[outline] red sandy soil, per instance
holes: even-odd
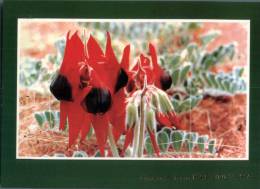
[[[220,97],[216,98],[210,97],[205,97],[197,107],[190,112],[181,115],[181,124],[186,125],[187,126],[186,131],[193,131],[197,132],[201,135],[208,135],[212,139],[217,139],[217,152],[214,157],[225,158],[242,158],[246,157],[246,136],[247,132],[246,127],[246,95],[236,95],[233,97]],[[89,140],[84,141],[84,143],[76,145],[69,149],[68,148],[68,136],[66,132],[53,131],[49,130],[46,124],[42,130],[39,126],[38,128],[36,121],[32,115],[31,112],[51,110],[59,110],[59,104],[51,97],[45,97],[33,93],[29,94],[28,92],[22,91],[22,96],[29,96],[25,98],[20,98],[20,104],[23,108],[20,109],[19,117],[20,121],[19,136],[19,140],[18,152],[19,156],[25,156],[40,157],[44,155],[52,156],[56,153],[62,153],[67,156],[71,156],[74,150],[80,150],[84,151],[92,157],[97,149],[95,138],[94,136]],[[191,157],[188,155],[163,155],[163,157]],[[193,153],[192,157],[198,157],[202,158],[213,157],[206,155],[194,155]]]

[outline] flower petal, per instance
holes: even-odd
[[[85,140],[86,137],[90,129],[91,123],[90,117],[89,117],[90,115],[89,114],[85,114],[83,122],[84,124],[82,125],[81,132],[81,141]]]
[[[87,43],[87,47],[88,59],[90,64],[94,69],[97,62],[104,61],[104,54],[101,48],[95,39],[91,34]]]
[[[152,144],[154,150],[157,156],[160,156],[160,152],[156,139],[155,135],[152,131],[148,129],[148,131]]]
[[[110,122],[112,124],[113,128],[113,132],[115,141],[117,141],[122,133],[124,132],[126,127],[125,125],[126,107],[126,96],[124,90],[125,89],[120,89],[118,92],[113,95],[113,103],[111,108],[108,113]]]
[[[73,102],[69,104],[68,116],[69,128],[69,146],[70,146],[75,142],[79,135],[81,129],[84,124],[85,123],[81,120],[84,120],[85,114],[85,112],[81,106],[80,103],[76,102]]]
[[[156,114],[156,119],[161,125],[171,128],[173,127],[173,125],[171,121],[168,116],[163,114],[164,113],[158,112]]]
[[[131,129],[130,127],[126,133],[125,141],[124,144],[123,148],[122,153],[125,153],[126,150],[131,143],[132,145],[134,134],[134,127],[131,127]]]
[[[105,114],[103,115],[91,115],[92,124],[95,132],[96,137],[100,152],[101,156],[104,156],[105,154],[105,145],[107,140],[108,132],[108,128],[109,124],[107,115]]]
[[[127,72],[128,72],[130,68],[129,67],[130,50],[130,45],[128,45],[124,48],[123,55],[121,61],[121,65],[120,63],[121,68],[122,68]]]
[[[70,32],[68,32],[67,35],[66,44],[64,53],[64,57],[62,63],[60,71],[60,73],[66,76],[79,62],[83,61],[85,57],[84,52],[84,45],[78,35],[77,32],[74,33],[70,39],[69,36]]]
[[[60,130],[64,130],[66,125],[67,118],[68,112],[68,107],[70,102],[62,101],[60,103],[60,128],[59,126]]]

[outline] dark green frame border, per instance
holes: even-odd
[[[259,63],[260,59],[260,3],[235,3],[213,2],[102,2],[45,1],[7,1],[4,5],[4,24],[3,28],[4,34],[3,39],[4,43],[3,56],[3,99],[2,121],[1,172],[2,186],[15,187],[65,187],[132,188],[198,188],[247,189],[257,189],[260,185],[260,129],[259,125],[260,117],[259,105],[260,89],[260,67]],[[251,24],[250,67],[251,65],[250,83],[250,161],[245,161],[142,161],[96,160],[77,161],[71,160],[67,161],[63,160],[16,160],[16,97],[17,27],[17,18],[24,18],[151,18],[214,19],[251,19]],[[194,176],[206,175],[208,179],[193,179]],[[227,178],[218,179],[217,175],[225,175]]]

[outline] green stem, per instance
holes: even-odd
[[[143,155],[144,147],[144,143],[145,127],[145,120],[144,99],[144,94],[143,96],[144,92],[141,97],[140,115],[140,128],[139,139],[138,150],[137,155],[138,157],[142,157]]]
[[[108,133],[108,138],[110,145],[111,150],[113,155],[113,157],[120,157],[118,152],[116,144],[113,136],[112,130],[112,126],[113,125],[109,124]]]
[[[133,150],[132,157],[137,157],[138,144],[139,138],[139,123],[137,124],[135,124],[134,129],[134,135],[133,146]]]

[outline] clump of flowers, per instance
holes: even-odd
[[[172,79],[166,70],[162,69],[158,63],[155,47],[149,43],[149,56],[141,54],[139,59],[131,69],[129,61],[130,51],[130,44],[124,48],[122,57],[120,61],[116,57],[111,44],[110,34],[108,32],[105,53],[96,41],[91,35],[84,46],[76,31],[71,37],[68,32],[66,43],[64,57],[59,71],[50,86],[50,90],[55,97],[60,101],[60,129],[64,130],[66,122],[68,119],[69,131],[69,146],[75,144],[79,136],[83,141],[92,126],[94,129],[101,156],[105,156],[105,147],[108,139],[110,147],[113,156],[119,156],[117,142],[122,134],[126,134],[125,138],[123,152],[130,146],[132,147],[132,157],[142,157],[144,150],[144,136],[147,131],[150,136],[154,150],[159,157],[160,153],[155,134],[157,124],[171,128],[179,126],[178,120],[168,96],[164,91],[170,88],[172,84]]]

